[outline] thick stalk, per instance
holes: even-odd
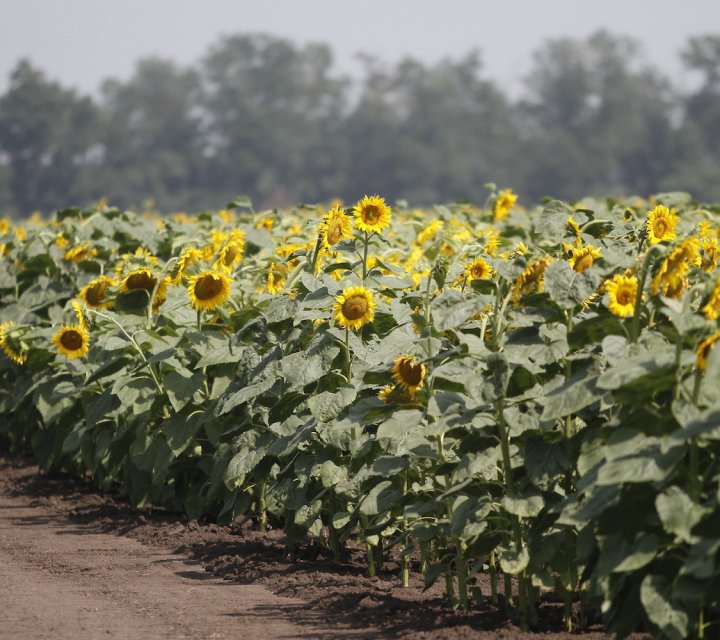
[[[630,341],[635,342],[639,336],[640,330],[641,307],[643,294],[645,283],[654,254],[663,250],[661,245],[655,245],[650,248],[646,254],[641,269],[640,276],[638,283],[634,308],[634,313],[631,321],[630,330]]]
[[[464,553],[462,541],[457,540],[456,545],[456,568],[458,580],[458,601],[460,609],[464,612],[467,612],[469,608],[467,588],[467,560]]]
[[[363,528],[363,536],[365,540],[365,544],[366,558],[368,566],[368,575],[370,578],[375,577],[376,573],[375,559],[373,546],[368,542],[367,538],[368,520],[366,515],[361,515],[361,524]]]
[[[267,531],[267,522],[268,520],[266,508],[266,500],[265,496],[266,490],[266,484],[264,481],[259,483],[258,488],[259,495],[258,498],[259,526],[259,530],[263,533]]]
[[[368,251],[369,239],[369,235],[366,230],[364,233],[364,243],[363,256],[362,271],[362,275],[363,285],[366,279],[368,271],[367,266]]]
[[[350,329],[346,328],[345,333],[345,364],[346,372],[345,370],[346,377],[348,384],[351,380],[351,358],[349,340],[349,330]]]
[[[491,597],[491,601],[494,605],[498,603],[497,582],[497,571],[495,553],[496,552],[492,551],[489,557],[489,571],[490,577]]]

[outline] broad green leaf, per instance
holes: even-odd
[[[664,576],[650,574],[645,576],[641,584],[640,593],[641,601],[649,619],[660,628],[664,636],[672,640],[684,640],[689,637],[689,622],[687,613],[676,607],[671,597],[672,591],[671,585]]]
[[[336,393],[330,392],[323,392],[319,394],[311,396],[308,400],[308,406],[313,416],[321,422],[328,422],[336,418],[342,411],[346,407],[354,401],[357,395],[357,389],[354,387],[346,386],[339,389]]]
[[[180,369],[167,373],[163,379],[163,383],[171,403],[175,411],[180,411],[187,403],[191,401],[195,393],[202,388],[204,375],[201,371],[191,372],[186,369]]]
[[[468,298],[460,292],[454,289],[447,289],[431,302],[431,313],[435,328],[439,331],[444,331],[457,328],[463,324],[482,308],[483,304],[477,297],[472,297]]]
[[[563,260],[553,261],[546,269],[544,276],[544,285],[552,300],[562,309],[571,309],[578,306],[591,295],[595,292],[600,282],[599,277],[593,270],[589,269],[579,273],[573,270],[567,262]]]
[[[704,516],[708,514],[708,510],[697,504],[681,489],[676,486],[671,486],[656,497],[655,503],[656,509],[666,531],[676,536],[680,541],[689,543],[696,542],[696,537],[691,534],[692,528],[702,520]]]
[[[530,558],[527,546],[523,546],[519,552],[514,549],[502,549],[499,553],[499,559],[501,568],[503,572],[513,575],[516,575],[522,572],[528,566]]]
[[[366,516],[373,516],[388,511],[398,504],[403,495],[401,491],[389,480],[385,480],[372,487],[368,494],[363,498],[358,507],[359,513]]]
[[[533,518],[540,514],[544,506],[544,501],[540,494],[523,497],[517,497],[506,495],[502,498],[501,503],[503,507],[510,513],[517,516],[525,518]]]

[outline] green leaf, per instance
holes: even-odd
[[[546,269],[544,276],[544,285],[552,300],[562,309],[571,309],[581,304],[596,290],[599,284],[599,276],[594,271],[589,269],[579,273],[573,270],[571,266],[564,260],[553,261]]]
[[[613,390],[639,382],[642,378],[659,372],[674,371],[674,352],[672,348],[651,357],[646,355],[629,358],[616,364],[600,375],[597,383],[598,389]]]
[[[503,572],[508,573],[512,575],[516,575],[520,573],[528,566],[530,558],[528,549],[525,545],[518,553],[515,549],[499,549],[499,559],[501,568]]]
[[[308,400],[308,406],[313,416],[321,422],[329,422],[337,417],[342,411],[346,407],[354,401],[357,395],[357,389],[354,387],[346,386],[339,389],[336,393],[330,392],[325,392],[312,396]]]
[[[672,640],[684,640],[690,636],[688,615],[683,611],[675,607],[671,598],[672,586],[664,576],[648,574],[642,581],[640,591],[640,598],[649,619],[660,628],[664,636]]]
[[[142,315],[146,314],[150,298],[148,292],[143,289],[137,289],[118,293],[115,299],[115,308],[118,312],[125,313],[133,313]]]
[[[200,425],[202,413],[196,412],[189,416],[178,413],[174,415],[168,420],[164,422],[162,427],[169,447],[175,457],[179,456],[194,440]]]
[[[410,463],[407,458],[398,456],[380,456],[373,464],[371,468],[371,474],[387,477],[391,477],[410,467]]]
[[[621,561],[611,569],[613,573],[625,573],[634,572],[646,566],[656,557],[660,547],[658,538],[653,535],[641,535],[633,545],[623,550]]]
[[[422,420],[422,413],[415,409],[409,409],[397,411],[388,419],[379,425],[376,436],[379,438],[389,438],[395,440],[399,440],[403,438],[410,432],[415,430]]]
[[[181,410],[187,403],[191,401],[193,396],[202,386],[204,376],[202,372],[198,371],[193,373],[185,369],[179,369],[166,374],[163,379],[163,383],[171,403],[176,412]]]
[[[570,348],[574,351],[578,350],[588,345],[596,345],[601,343],[605,337],[612,335],[624,336],[624,331],[622,323],[616,316],[610,315],[599,315],[584,320],[576,324],[569,333],[567,338]]]
[[[533,518],[540,514],[544,506],[544,500],[540,494],[523,497],[515,497],[507,495],[502,498],[501,503],[503,507],[510,513],[517,516],[527,518]]]
[[[385,480],[375,485],[363,499],[358,506],[358,510],[360,514],[368,516],[373,516],[390,510],[399,502],[403,495],[401,491],[389,480]]]
[[[466,298],[462,293],[454,289],[447,289],[431,302],[431,312],[435,328],[441,332],[459,327],[479,311],[484,305],[483,301],[477,297]]]
[[[674,535],[682,542],[692,543],[696,541],[696,537],[691,534],[692,528],[701,521],[708,511],[693,501],[683,490],[676,486],[671,486],[656,497],[655,503],[656,509],[666,531]]]
[[[575,413],[601,399],[603,393],[598,387],[598,377],[597,372],[592,370],[579,372],[547,395],[544,400],[544,408],[540,419],[544,421],[560,418]]]
[[[331,371],[333,361],[339,353],[339,347],[331,345],[328,341],[331,337],[326,333],[327,338],[322,342],[310,346],[305,351],[288,355],[280,360],[280,370],[289,385],[288,391],[299,389],[310,383],[315,382],[323,376]]]

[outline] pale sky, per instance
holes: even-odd
[[[108,77],[128,79],[138,59],[156,55],[187,65],[194,63],[224,34],[263,32],[285,37],[299,43],[322,42],[332,46],[338,71],[356,74],[360,68],[355,54],[369,52],[392,64],[407,55],[430,64],[448,56],[457,59],[473,49],[480,49],[486,77],[493,79],[513,95],[517,95],[532,64],[532,54],[548,37],[584,37],[603,27],[614,33],[633,36],[642,43],[645,60],[666,73],[680,89],[690,87],[693,80],[684,76],[678,54],[689,36],[720,32],[720,0],[343,0],[71,0],[0,0],[0,92],[7,88],[8,75],[20,57],[27,57],[56,81],[85,93],[97,94],[100,82]]]

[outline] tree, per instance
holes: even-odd
[[[14,210],[19,214],[27,214],[37,208],[48,210],[64,206],[81,198],[82,174],[93,164],[97,149],[97,108],[91,100],[46,79],[42,72],[32,67],[29,61],[21,60],[11,74],[8,91],[0,98],[0,152],[6,156],[10,174],[9,181]]]
[[[126,206],[153,197],[165,211],[189,206],[202,207],[211,203],[202,201],[208,196],[203,191],[204,171],[203,142],[200,129],[199,98],[199,81],[196,71],[180,68],[170,61],[151,58],[139,61],[133,76],[126,82],[107,80],[102,87],[103,130],[102,139],[104,154],[103,163],[91,187],[100,195],[105,195],[114,203]]]
[[[326,46],[313,44],[300,48],[286,40],[264,35],[240,35],[226,38],[211,50],[202,63],[203,105],[206,117],[209,163],[209,186],[219,194],[249,193],[267,205],[286,205],[304,198],[318,198],[335,195],[342,170],[335,163],[344,102],[345,81],[331,76],[332,55]]]
[[[537,196],[550,192],[566,198],[576,198],[589,193],[646,193],[656,190],[659,181],[672,168],[674,139],[672,121],[677,102],[669,83],[654,70],[637,64],[639,47],[634,40],[601,31],[582,41],[567,38],[547,42],[535,56],[535,66],[528,79],[529,97],[522,106],[528,151],[527,186],[532,195]]]

